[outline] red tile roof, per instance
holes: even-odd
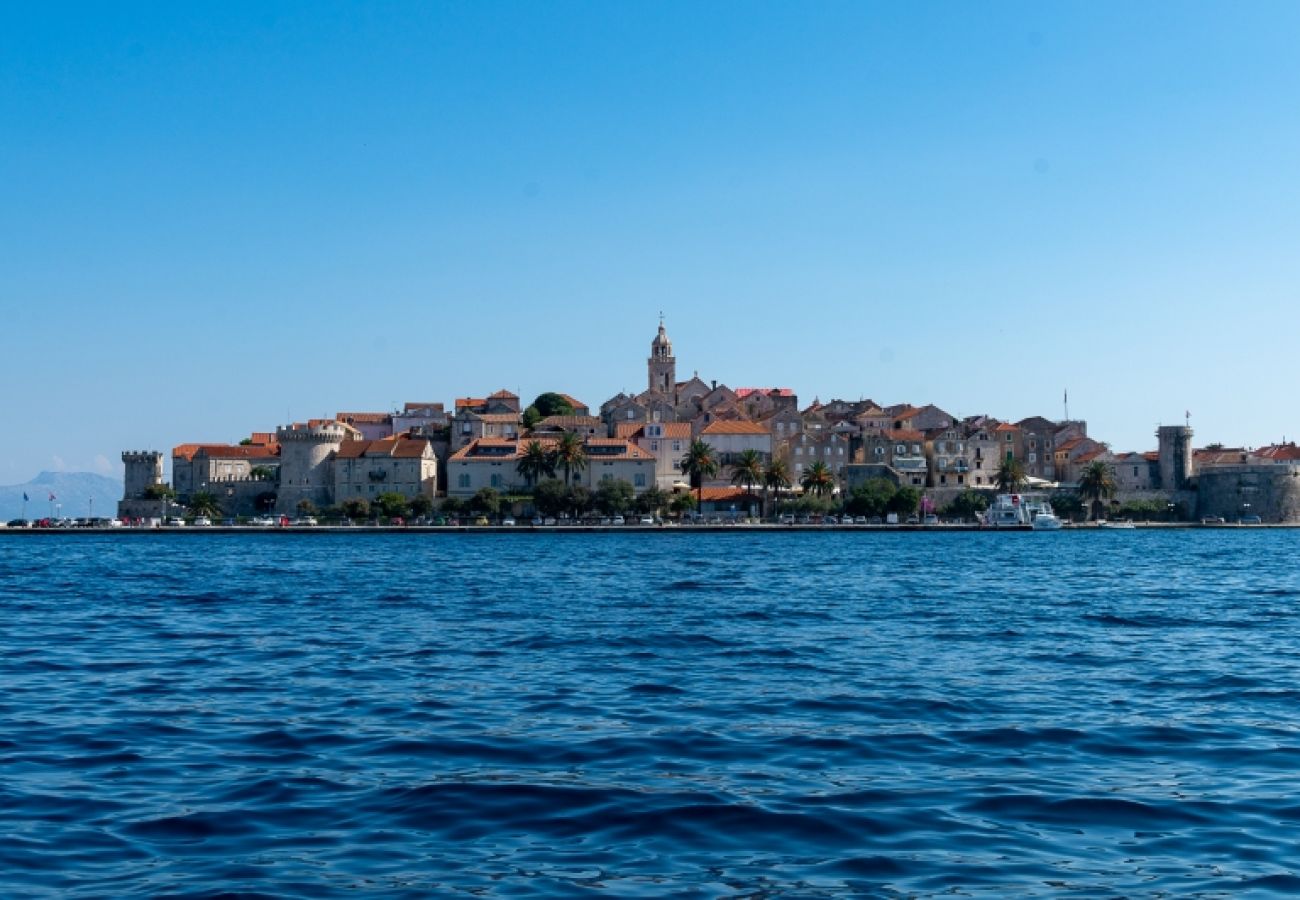
[[[455,408],[458,410],[465,408],[471,408],[485,406],[487,401],[486,398],[457,398],[455,401]]]
[[[1009,423],[1001,423],[993,430],[996,432],[1007,432],[1020,431],[1019,426]]]
[[[265,459],[277,457],[280,451],[279,445],[274,443],[269,445],[245,445],[186,443],[173,448],[172,457],[190,461],[201,452],[210,458],[243,459]]]
[[[750,434],[754,435],[771,433],[770,428],[765,425],[745,420],[715,420],[702,429],[701,434]]]
[[[795,397],[794,392],[789,388],[773,388],[751,387],[745,387],[741,388],[736,388],[734,392],[737,398],[743,398],[755,393],[771,396],[776,396],[786,398]]]
[[[741,486],[719,486],[717,487],[704,487],[699,490],[700,497],[703,501],[722,502],[741,499],[747,496],[754,497],[759,495],[747,491]]]
[[[338,459],[356,459],[365,456],[385,456],[395,458],[422,458],[428,446],[428,441],[399,436],[370,441],[362,440],[346,440],[340,444],[337,454]]]
[[[518,400],[519,396],[507,390],[503,389],[490,395],[487,399],[491,400],[496,399],[509,399]]]
[[[391,422],[391,414],[379,412],[340,412],[336,414],[335,420],[351,424],[387,424]]]
[[[888,432],[885,436],[888,440],[917,441],[924,440],[925,436],[921,431],[913,429],[901,429]]]

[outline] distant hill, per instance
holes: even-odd
[[[55,504],[61,506],[61,515],[71,518],[87,517],[90,508],[89,501],[93,499],[93,514],[97,517],[113,516],[123,493],[123,483],[119,480],[89,472],[42,472],[26,484],[0,486],[0,521],[8,521],[21,516],[23,512],[23,495],[25,491],[30,498],[26,506],[27,518],[32,519],[49,516],[52,508],[48,497],[52,492],[56,497]]]

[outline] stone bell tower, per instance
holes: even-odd
[[[648,361],[648,386],[650,393],[661,395],[670,398],[676,386],[675,363],[671,342],[667,335],[661,314],[658,332],[651,345],[651,352]]]

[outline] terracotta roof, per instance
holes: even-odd
[[[599,461],[607,461],[612,459],[655,460],[655,455],[626,440],[603,438],[591,438],[584,442],[588,451],[589,463]],[[611,453],[608,448],[619,448],[619,452]],[[596,452],[592,453],[592,448],[598,448]]]
[[[1146,460],[1153,462],[1157,462],[1159,459],[1159,455],[1158,451],[1148,451],[1141,454]]]
[[[574,415],[555,415],[546,417],[540,420],[535,427],[555,426],[568,429],[575,428],[599,428],[603,426],[603,420],[598,417]]]
[[[479,420],[489,423],[519,423],[521,419],[520,415],[515,413],[481,413],[476,415]]]
[[[890,418],[897,419],[902,419],[911,418],[920,413],[921,410],[909,405],[904,405],[899,407],[894,411],[888,413]]]
[[[996,432],[1005,432],[1020,431],[1021,429],[1016,425],[1008,423],[1001,423],[993,430]]]
[[[1262,458],[1281,461],[1287,461],[1300,460],[1300,448],[1293,443],[1258,448],[1256,455]]]
[[[720,486],[716,487],[702,487],[698,493],[703,501],[720,502],[740,499],[747,496],[757,497],[757,494],[748,492],[742,486]]]
[[[886,436],[889,440],[916,441],[925,439],[925,435],[921,431],[913,429],[901,429],[888,432]]]
[[[771,430],[767,426],[754,422],[742,420],[715,420],[702,429],[701,434],[770,434]]]
[[[173,458],[179,458],[190,461],[201,452],[210,458],[251,459],[264,459],[278,457],[280,449],[278,444],[262,445],[244,445],[188,443],[175,446],[172,452]]]
[[[265,433],[255,432],[250,435],[251,444],[258,446],[265,446],[275,444],[276,441],[274,433]]]
[[[1072,438],[1064,442],[1060,443],[1055,447],[1057,451],[1068,451],[1083,443],[1084,438]]]
[[[794,392],[789,388],[742,387],[734,389],[735,395],[739,398],[743,398],[756,393],[768,396],[776,396],[786,398],[795,397]]]
[[[580,401],[570,395],[563,393],[559,393],[559,396],[574,409],[587,408],[587,404]]]
[[[444,412],[444,405],[440,402],[406,402],[403,408],[405,412],[417,411],[427,409],[440,412]]]
[[[518,400],[519,396],[507,390],[503,389],[489,395],[488,399],[509,399]]]
[[[1104,447],[1100,447],[1085,452],[1076,457],[1074,462],[1078,463],[1091,462],[1105,455],[1107,451]]]
[[[463,408],[472,408],[486,405],[486,398],[457,398],[455,401],[455,407],[458,411]]]
[[[387,424],[391,422],[391,414],[387,413],[371,412],[340,412],[336,414],[336,420],[352,424],[360,423],[373,424]]]
[[[666,439],[678,439],[689,440],[691,436],[691,430],[690,423],[682,422],[660,423],[628,422],[624,423],[616,423],[615,437],[623,439],[646,439],[645,429],[651,425],[660,425],[662,432],[659,438]]]
[[[398,436],[369,441],[363,440],[348,440],[341,443],[337,452],[337,459],[354,459],[366,456],[386,456],[396,458],[421,458],[429,445],[427,441]]]

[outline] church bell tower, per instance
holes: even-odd
[[[651,345],[651,352],[648,361],[648,386],[651,393],[671,397],[676,386],[675,369],[675,359],[670,341],[667,335],[661,314],[658,332]]]

